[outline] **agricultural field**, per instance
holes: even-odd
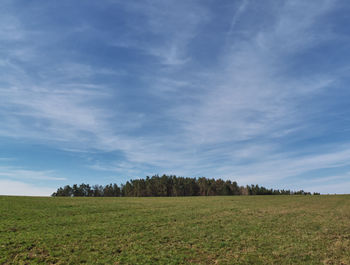
[[[341,196],[260,196],[198,197],[144,198],[123,198],[11,197],[0,197],[0,264],[191,264],[350,264],[350,195]]]

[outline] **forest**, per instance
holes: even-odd
[[[302,190],[298,191],[269,189],[261,186],[252,184],[253,185],[240,186],[234,181],[202,177],[198,178],[180,177],[173,175],[166,175],[160,176],[157,175],[143,179],[132,179],[119,186],[117,184],[99,185],[91,185],[83,183],[79,185],[75,184],[72,186],[68,185],[58,188],[57,191],[52,194],[52,196],[82,197],[164,197],[187,196],[218,196],[241,195],[311,195],[311,193]],[[319,195],[319,193],[313,193],[313,195]]]

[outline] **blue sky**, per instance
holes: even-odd
[[[350,33],[350,2],[341,0],[289,1],[254,1],[250,0],[224,1],[201,0],[169,1],[164,0],[124,1],[119,0],[83,1],[31,1],[1,0],[0,8],[0,194],[49,195],[59,186],[82,182],[94,184],[122,183],[129,179],[164,173],[195,177],[205,176],[235,180],[242,185],[255,183],[274,188],[301,189],[326,193],[350,193],[350,91],[349,87]]]

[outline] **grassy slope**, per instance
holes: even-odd
[[[0,264],[47,264],[51,263],[64,264],[180,264],[184,263],[209,264],[350,264],[350,196],[265,196],[235,197],[133,198],[45,198],[23,197],[0,197]]]

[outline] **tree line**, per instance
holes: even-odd
[[[157,175],[143,179],[133,179],[128,181],[119,187],[117,184],[99,185],[80,184],[80,185],[75,184],[72,186],[67,185],[59,188],[51,196],[85,197],[154,197],[193,196],[248,195],[311,195],[311,193],[302,190],[298,191],[268,189],[258,185],[254,185],[240,186],[234,181],[202,177],[198,178],[178,177],[174,175],[166,175],[160,176]],[[314,195],[319,195],[319,193],[314,193]]]

